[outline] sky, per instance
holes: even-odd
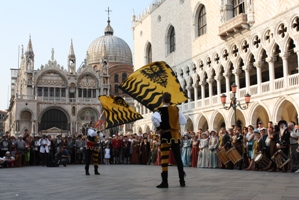
[[[97,38],[104,35],[104,30],[107,25],[108,15],[108,8],[113,11],[110,14],[111,25],[114,30],[114,35],[121,38],[127,42],[133,53],[133,42],[132,23],[131,23],[133,12],[137,16],[143,12],[154,0],[25,0],[0,0],[0,82],[0,89],[1,93],[0,104],[0,110],[4,110],[8,108],[10,96],[11,68],[17,68],[20,61],[21,46],[24,45],[24,51],[26,51],[30,35],[31,36],[33,48],[35,55],[35,69],[39,68],[50,60],[52,48],[54,48],[54,59],[61,65],[67,67],[67,58],[69,51],[71,40],[73,40],[74,49],[77,61],[77,69],[85,58],[86,52],[90,44]]]

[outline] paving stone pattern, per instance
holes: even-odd
[[[176,167],[169,167],[169,189],[157,189],[155,186],[161,182],[160,171],[160,167],[156,166],[136,165],[99,165],[100,176],[95,176],[92,165],[90,170],[91,176],[85,176],[83,165],[70,165],[66,167],[50,168],[38,166],[31,167],[0,169],[0,200],[14,199],[29,200],[75,199],[90,200],[97,199],[101,200],[110,199],[130,200],[163,199],[183,200],[202,199],[227,199],[231,200],[238,199],[244,200],[248,199],[265,200],[271,200],[282,199],[286,200],[295,199],[299,199],[299,174],[289,173],[258,172],[233,170],[211,169],[185,168],[187,175],[185,188],[180,188]]]

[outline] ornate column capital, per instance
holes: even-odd
[[[252,68],[253,67],[252,64],[246,64],[241,68],[245,71],[250,71]]]
[[[241,69],[240,68],[236,68],[238,69],[235,69],[232,71],[234,75],[235,73],[235,76],[237,76],[241,73]]]
[[[264,62],[265,61],[257,61],[252,64],[257,68],[261,68],[263,66]]]
[[[268,57],[265,59],[267,63],[271,63],[272,62],[273,63],[277,61],[277,58],[273,56],[272,57]]]
[[[284,60],[287,60],[290,55],[290,53],[288,52],[283,52],[278,55]]]

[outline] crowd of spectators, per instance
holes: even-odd
[[[183,165],[187,167],[210,168],[220,168],[246,170],[289,171],[298,172],[298,149],[299,127],[293,122],[287,123],[283,121],[275,126],[271,121],[265,128],[260,121],[257,127],[249,126],[241,128],[236,126],[227,129],[223,128],[218,132],[214,130],[205,130],[199,129],[196,133],[192,131],[186,131],[182,136],[181,149]],[[70,164],[85,164],[86,136],[81,134],[62,137],[62,135],[53,136],[44,134],[40,137],[36,135],[32,137],[26,129],[25,133],[17,138],[11,136],[7,133],[3,135],[0,141],[0,167],[12,167],[31,166],[38,165],[51,167]],[[160,136],[150,131],[147,133],[140,133],[117,134],[110,137],[106,136],[99,144],[99,164],[131,164],[154,165],[160,165],[161,156],[160,153]],[[223,151],[228,152],[235,148],[242,158],[236,162],[231,161],[224,163],[222,159],[218,155]],[[170,150],[169,159],[169,165],[176,165],[175,160]],[[263,156],[268,166],[259,166],[260,160],[256,159]],[[283,168],[279,165],[285,161]],[[282,156],[275,156],[279,153]]]

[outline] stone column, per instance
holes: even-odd
[[[266,57],[266,62],[268,62],[269,68],[269,79],[270,85],[269,83],[270,89],[270,91],[273,92],[275,87],[274,88],[275,84],[274,82],[275,78],[275,73],[274,64],[276,60],[276,58],[274,57],[268,57],[267,59]]]
[[[215,77],[217,84],[217,96],[220,96],[221,94],[221,81],[223,77],[219,75]]]
[[[263,61],[257,61],[259,62],[255,62],[254,64],[257,70],[257,87],[258,85],[257,93],[260,94],[261,94],[261,87],[262,79],[261,68],[264,63]]]
[[[298,74],[299,72],[299,51],[296,52],[297,56],[297,61],[298,65],[297,70],[298,68]]]
[[[203,100],[205,97],[205,87],[204,87],[206,83],[206,82],[201,81],[200,86],[201,84],[201,93],[202,95],[201,94]]]
[[[196,102],[198,99],[198,85],[196,82],[194,85],[193,83],[194,93],[194,101]]]
[[[288,60],[287,60],[290,55],[290,53],[288,52],[284,52],[286,53],[281,53],[279,54],[282,59],[283,63],[283,73],[284,77],[283,75],[284,79],[284,88],[288,88],[288,84],[289,86],[288,81]]]
[[[230,76],[231,73],[230,72],[226,72],[224,75],[226,82],[226,95],[230,100],[230,93],[229,95],[230,91],[230,78],[229,80]]]
[[[245,65],[243,67],[244,72],[245,70],[245,74],[246,88],[246,93],[250,93],[250,70],[252,69],[252,65],[250,64]]]
[[[235,76],[235,83],[237,86],[237,90],[236,97],[239,98],[240,98],[240,91],[239,93],[240,89],[240,83],[239,79],[240,81],[239,75],[241,72],[242,71],[238,68],[234,69],[233,73]]]
[[[188,105],[191,101],[191,91],[192,87],[190,86],[185,87],[187,88],[188,98],[189,96],[188,101]]]

